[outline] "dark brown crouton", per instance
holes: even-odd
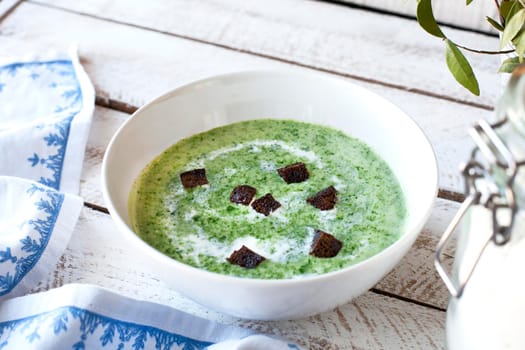
[[[203,185],[208,184],[208,181],[206,177],[206,172],[204,168],[200,168],[202,169],[196,169],[184,172],[180,174],[180,178],[184,188],[192,188]]]
[[[278,209],[282,205],[269,193],[267,193],[267,194],[255,200],[251,205],[252,206],[254,210],[267,216],[272,212]]]
[[[328,258],[336,256],[342,247],[343,243],[336,238],[332,235],[323,231],[316,229],[311,248],[310,254],[320,258]]]
[[[240,249],[233,252],[226,260],[232,264],[238,265],[242,267],[251,269],[256,267],[262,262],[267,259],[262,256],[254,252],[245,246],[243,245]]]
[[[231,192],[230,199],[231,202],[245,205],[249,205],[253,199],[256,193],[256,189],[255,188],[248,185],[241,185],[236,187],[235,187],[233,191]]]
[[[332,186],[330,186],[320,191],[312,197],[308,198],[307,201],[308,203],[321,210],[328,210],[333,209],[337,201],[337,190]]]
[[[291,183],[299,183],[305,181],[309,178],[309,173],[304,163],[294,163],[296,164],[287,165],[286,167],[277,169],[280,176],[284,179],[286,183],[290,184]]]

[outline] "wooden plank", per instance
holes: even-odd
[[[112,136],[121,125],[130,115],[106,108],[96,107],[86,149],[81,177],[80,190],[80,194],[86,202],[89,202],[97,205],[104,206],[101,190],[101,169],[103,157],[108,144]]]
[[[485,16],[490,16],[496,19],[498,18],[497,10],[493,1],[475,1],[467,7],[465,1],[449,0],[432,1],[434,15],[438,21],[444,23],[466,28],[492,33],[496,33],[496,30],[486,21]],[[339,0],[344,3],[355,4],[399,14],[415,17],[417,1],[381,0]]]
[[[419,306],[368,292],[353,301],[330,312],[304,319],[293,321],[265,322],[243,321],[238,323],[242,326],[253,329],[263,333],[268,333],[288,339],[301,345],[306,349],[323,350],[354,349],[445,349],[445,333],[444,328],[445,312]]]
[[[433,212],[418,238],[411,249],[398,265],[375,286],[379,290],[402,296],[441,308],[446,309],[449,297],[449,292],[434,267],[434,257],[437,244],[442,234],[459,208],[459,203],[438,199],[435,203]],[[445,267],[450,271],[453,261],[455,242],[455,236],[446,248],[442,259]]]
[[[482,93],[481,98],[476,98],[454,82],[445,65],[443,42],[425,33],[415,21],[319,2],[299,0],[268,0],[263,2],[239,0],[228,0],[219,2],[212,0],[189,2],[182,0],[159,0],[143,7],[141,0],[95,0],[90,2],[59,0],[36,0],[40,3],[44,3],[97,17],[134,25],[238,50],[354,77],[376,81],[486,105],[493,105],[500,93],[500,87],[497,72],[499,60],[494,56],[468,54],[481,85]],[[498,49],[498,39],[493,37],[447,28],[446,32],[455,42],[481,49]]]
[[[186,82],[212,75],[234,71],[250,69],[282,69],[305,70],[300,67],[181,39],[174,37],[98,20],[30,4],[24,3],[0,25],[0,31],[11,34],[0,36],[0,45],[12,54],[25,53],[29,50],[52,46],[65,46],[74,40],[79,41],[82,61],[95,85],[99,98],[120,101],[124,104],[139,106],[158,95]],[[397,89],[350,79],[354,82],[382,95],[399,106],[415,119],[428,136],[435,149],[440,169],[440,184],[443,189],[461,192],[464,186],[457,166],[467,159],[472,144],[467,130],[474,122],[482,118],[491,118],[492,112],[462,104],[452,103],[438,99]],[[68,31],[62,30],[62,24],[67,25]]]
[[[284,337],[300,344],[307,349],[349,349],[392,348],[400,349],[427,348],[444,349],[444,312],[370,292],[366,293],[352,302],[333,311],[312,317],[294,321],[263,322],[242,320],[214,312],[201,306],[173,291],[157,277],[156,272],[148,269],[134,249],[122,236],[108,215],[84,208],[68,247],[54,271],[32,292],[38,292],[73,282],[94,284],[108,288],[128,296],[166,304],[196,315],[224,323],[235,324],[262,332]]]
[[[28,42],[37,45],[66,44],[74,38],[82,42],[81,50],[83,62],[94,82],[99,95],[132,104],[139,105],[159,94],[179,84],[208,75],[235,70],[254,68],[281,68],[290,66],[274,61],[237,53],[213,47],[110,23],[103,22],[29,4],[24,4],[1,25],[13,31],[13,35],[0,37],[0,44],[12,52],[21,52],[28,49]],[[467,136],[466,128],[480,117],[489,116],[490,112],[463,105],[446,103],[440,100],[378,85],[359,83],[366,87],[378,92],[402,107],[417,120],[429,136],[436,149],[439,160],[442,188],[461,191],[462,183],[456,166],[467,157],[470,142]],[[133,42],[148,47],[138,55],[134,49],[130,49]],[[60,30],[58,23],[68,23],[68,31]],[[144,67],[148,67],[148,77],[144,78]],[[105,37],[104,42],[99,41],[100,37]],[[210,62],[209,57],[217,59]]]

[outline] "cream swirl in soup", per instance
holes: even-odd
[[[135,231],[144,241],[172,258],[192,266],[214,272],[251,278],[274,279],[292,278],[334,271],[361,261],[381,251],[397,240],[403,229],[406,213],[403,193],[397,180],[387,164],[366,144],[340,131],[328,127],[289,120],[260,119],[232,124],[217,128],[183,139],[164,151],[145,168],[135,183],[130,196],[129,209]],[[255,210],[253,206],[231,202],[230,196],[234,188],[245,184],[256,189],[254,200],[269,193],[281,205],[266,215]],[[340,251],[334,257],[320,258],[310,254],[316,229],[329,233],[343,243]],[[244,245],[265,258],[256,268],[245,268],[228,262],[228,257]],[[332,209],[321,210],[306,200],[331,186],[337,191],[337,200]],[[296,163],[303,163],[308,172],[308,179],[287,184],[277,170]],[[181,174],[195,169],[205,169],[206,182],[186,189],[181,181]]]

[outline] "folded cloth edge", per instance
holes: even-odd
[[[88,140],[92,117],[94,111],[95,97],[94,87],[92,85],[86,72],[80,63],[77,45],[71,45],[68,52],[76,73],[82,93],[83,104],[81,110],[73,119],[71,123],[67,146],[64,159],[60,187],[61,191],[77,194],[79,191],[79,181],[82,171],[86,145]],[[77,154],[72,150],[85,150],[81,155]]]
[[[0,324],[10,321],[22,319],[52,311],[61,307],[72,306],[96,313],[103,316],[112,318],[120,321],[151,326],[165,331],[183,335],[192,339],[214,343],[230,339],[239,339],[244,338],[254,333],[253,331],[233,326],[225,325],[189,314],[165,305],[123,296],[103,287],[86,284],[78,284],[74,283],[44,292],[13,298],[0,303]]]
[[[28,334],[39,331],[36,328],[32,330],[26,327],[37,327],[41,323],[37,319],[53,319],[61,322],[77,315],[83,315],[81,324],[76,327],[89,327],[91,334],[109,331],[113,324],[126,334],[134,334],[127,342],[135,342],[134,337],[141,337],[143,345],[149,338],[159,346],[170,346],[169,339],[178,339],[183,343],[202,349],[262,350],[271,349],[301,349],[297,345],[262,334],[257,334],[252,330],[219,323],[186,313],[166,305],[151,302],[123,296],[103,287],[86,284],[69,284],[44,292],[11,299],[0,303],[0,330],[6,327],[12,331],[19,330]],[[70,329],[67,325],[58,324],[54,325],[43,322],[53,329]],[[45,332],[41,329],[40,334],[44,337]],[[139,329],[143,330],[141,335]]]

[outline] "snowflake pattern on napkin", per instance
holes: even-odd
[[[58,190],[77,193],[85,146],[87,139],[93,108],[94,94],[93,89],[74,54],[70,59],[61,59],[13,63],[0,66],[0,154],[4,155],[0,162],[0,174],[20,177],[33,180]]]
[[[32,203],[35,215],[29,219],[16,223],[11,223],[13,231],[17,226],[19,234],[12,232],[3,232],[7,234],[14,236],[19,236],[17,244],[12,246],[8,246],[0,243],[0,296],[4,295],[11,291],[38,261],[48,243],[53,230],[64,199],[64,195],[46,188],[32,184],[22,195],[27,196],[28,202]]]
[[[61,193],[53,189],[29,180],[4,176],[0,176],[0,300],[24,294],[41,280],[54,268],[58,258],[65,248],[68,242],[83,204],[82,200],[77,196]]]
[[[0,300],[24,294],[47,277],[48,272],[54,269],[70,238],[83,203],[81,199],[70,193],[78,192],[83,159],[94,106],[94,90],[78,59],[76,49],[72,48],[69,52],[49,52],[27,59],[15,61],[0,60]]]
[[[81,350],[86,349],[152,350],[157,349],[190,350],[201,350],[224,344],[229,350],[238,348],[232,342],[244,342],[242,349],[267,350],[299,350],[298,345],[256,334],[251,330],[222,324],[192,315],[165,305],[128,298],[99,287],[83,284],[70,284],[50,291],[9,300],[0,305],[0,349],[7,348],[32,350],[59,349]],[[250,344],[246,344],[253,337],[257,338]]]
[[[72,306],[57,308],[52,311],[22,319],[0,323],[0,339],[5,338],[4,342],[0,343],[0,350],[5,345],[14,344],[18,345],[25,344],[25,348],[42,349],[42,342],[48,342],[46,338],[55,337],[61,341],[56,344],[60,344],[62,349],[82,350],[87,349],[131,349],[135,350],[154,349],[173,349],[196,350],[205,349],[211,342],[192,339],[185,336],[146,325],[128,322],[109,317],[84,309]]]

